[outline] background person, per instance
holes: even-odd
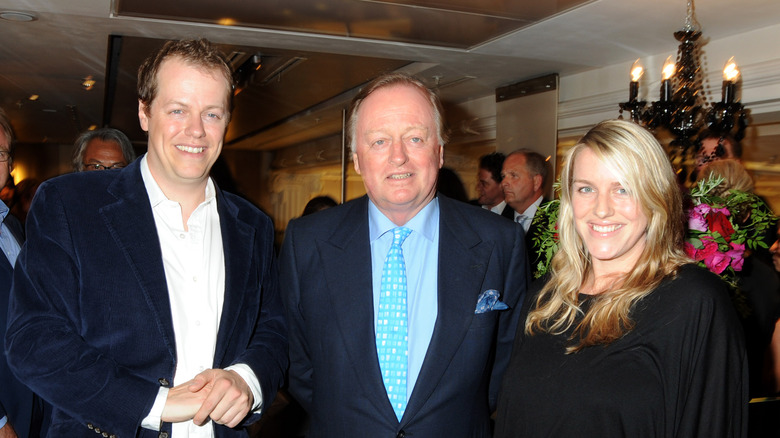
[[[113,128],[101,128],[94,130],[89,130],[82,133],[76,141],[74,147],[73,167],[76,172],[84,171],[113,169],[125,167],[137,157],[128,137],[122,132]]]
[[[24,384],[12,374],[4,353],[0,359],[0,438],[35,438],[46,435],[50,411],[50,407]],[[7,318],[14,265],[24,240],[24,228],[15,217],[9,213],[9,209],[4,202],[0,201],[0,263],[0,341],[4,338],[7,325]],[[0,187],[4,187],[10,178],[10,174],[13,165],[12,146],[14,139],[13,132],[10,122],[3,109],[0,107]]]
[[[780,279],[771,265],[748,248],[744,255],[741,270],[736,271],[737,288],[732,295],[745,335],[750,373],[750,398],[775,395],[774,382],[765,377],[765,366],[771,340],[780,315]],[[741,163],[733,159],[719,159],[708,163],[699,170],[699,181],[711,178],[722,178],[722,182],[712,190],[713,195],[725,198],[734,190],[753,194],[754,184],[753,179]],[[740,226],[751,226],[747,222],[752,216],[750,207],[746,206],[742,211],[732,211],[731,215]]]
[[[504,161],[502,168],[502,181],[501,186],[507,203],[514,211],[513,221],[521,224],[525,232],[525,242],[532,273],[542,257],[538,253],[539,246],[534,243],[540,230],[533,223],[541,204],[548,201],[544,196],[544,189],[547,185],[550,174],[549,164],[542,155],[529,149],[520,149],[510,153]]]
[[[629,121],[603,121],[588,132],[567,154],[562,171],[559,223],[560,248],[552,260],[550,280],[526,303],[524,325],[519,329],[509,367],[504,378],[496,420],[496,437],[579,436],[625,436],[744,437],[747,431],[747,367],[744,339],[724,282],[710,272],[691,263],[683,252],[684,218],[681,193],[668,158],[651,133]]]
[[[480,157],[476,188],[478,195],[476,203],[484,208],[508,218],[514,220],[514,210],[506,203],[503,190],[501,184],[502,180],[501,176],[505,155],[499,152],[494,152]]]

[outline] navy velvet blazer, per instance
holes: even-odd
[[[120,171],[86,172],[61,176],[41,184],[27,218],[28,240],[18,259],[11,298],[6,346],[10,366],[18,378],[55,406],[49,437],[95,437],[97,429],[115,437],[156,437],[158,433],[139,427],[150,410],[160,387],[173,381],[176,359],[175,337],[157,229],[137,161]],[[273,254],[273,229],[270,219],[249,203],[236,196],[217,190],[217,201],[225,258],[225,294],[213,368],[223,368],[236,363],[248,364],[262,385],[264,408],[270,406],[287,366],[286,329],[278,288],[278,276]],[[216,437],[245,436],[245,432],[215,425]],[[170,424],[163,424],[163,432],[170,432]]]
[[[527,269],[522,230],[520,226],[482,208],[439,196],[440,216],[438,293],[438,316],[425,360],[403,417],[398,421],[389,403],[380,373],[375,344],[371,260],[368,226],[368,201],[366,197],[292,221],[288,227],[280,258],[282,283],[287,286],[283,297],[287,310],[290,335],[290,391],[311,415],[310,438],[329,437],[490,437],[490,415],[494,408],[499,384],[510,355],[520,304],[526,289]],[[474,314],[479,295],[487,289],[497,289],[510,310]]]

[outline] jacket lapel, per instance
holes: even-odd
[[[175,340],[169,300],[159,241],[150,203],[140,172],[140,159],[132,163],[120,172],[108,188],[108,192],[116,197],[116,201],[101,208],[100,213],[104,218],[107,227],[130,266],[138,282],[139,288],[149,306],[151,315],[161,334],[162,339],[175,362],[176,356]]]
[[[467,225],[469,221],[452,203],[457,202],[439,195],[440,215],[438,290],[438,315],[431,341],[421,370],[408,405],[402,422],[409,420],[416,414],[438,385],[451,360],[457,352],[471,324],[480,290],[487,268],[492,246],[486,243]]]
[[[333,306],[333,317],[337,320],[349,362],[357,374],[358,379],[366,394],[374,394],[369,398],[379,411],[387,413],[395,418],[382,381],[375,344],[371,259],[368,225],[368,199],[364,197],[351,205],[351,209],[345,213],[344,220],[329,239],[316,242],[327,283],[327,290]]]
[[[217,203],[219,215],[225,265],[225,285],[223,309],[220,321],[214,360],[214,367],[221,367],[229,343],[238,320],[236,316],[240,314],[249,291],[245,286],[248,283],[248,277],[252,271],[251,264],[253,260],[252,252],[256,238],[254,228],[239,218],[239,209],[225,198],[221,190],[217,189]]]

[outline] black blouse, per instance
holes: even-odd
[[[518,330],[510,363],[504,377],[498,404],[495,437],[685,437],[744,437],[747,433],[748,388],[745,346],[740,325],[723,282],[716,276],[699,267],[689,265],[682,268],[676,279],[664,281],[657,289],[637,303],[631,314],[636,327],[620,339],[606,346],[593,346],[568,355],[564,351],[571,332],[557,336],[542,333],[526,336],[521,325]],[[523,312],[527,312],[533,297],[529,296]]]

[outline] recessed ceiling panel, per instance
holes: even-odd
[[[487,0],[401,0],[379,1],[351,0],[266,0],[259,2],[240,0],[224,0],[220,2],[198,0],[161,2],[157,0],[116,0],[115,14],[124,16],[251,27],[430,45],[458,48],[470,48],[582,4],[591,0],[529,1]]]

